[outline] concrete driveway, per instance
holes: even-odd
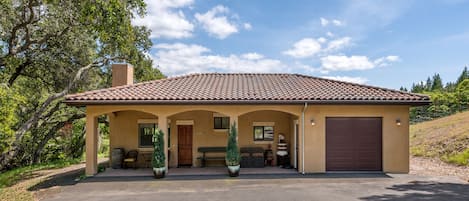
[[[469,200],[469,183],[463,181],[454,177],[431,177],[401,174],[344,174],[287,175],[265,175],[259,176],[253,175],[230,178],[226,176],[187,176],[171,177],[159,180],[144,176],[122,177],[111,177],[105,178],[95,177],[86,179],[76,184],[60,187],[60,192],[48,196],[45,200],[51,201],[60,200],[75,200],[79,201],[112,200],[134,201],[143,200],[182,200],[198,201],[219,200],[228,201],[232,200],[249,201],[253,200],[266,201],[279,200],[283,201],[306,200],[336,201],[341,200],[421,200],[429,201],[438,200]]]

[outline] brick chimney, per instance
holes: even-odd
[[[133,80],[134,73],[133,66],[129,64],[112,64],[112,87],[127,85],[131,85],[134,83]]]

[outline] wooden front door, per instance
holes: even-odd
[[[193,126],[191,125],[178,125],[178,166],[192,166],[192,146],[193,130]]]

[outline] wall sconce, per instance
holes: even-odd
[[[397,126],[401,126],[401,122],[400,118],[397,118],[396,120],[396,124]]]
[[[310,121],[312,127],[313,125],[314,127],[315,123],[314,119],[311,119]]]

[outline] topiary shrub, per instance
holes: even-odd
[[[152,157],[152,167],[155,168],[161,168],[165,167],[165,161],[164,144],[164,140],[163,136],[164,134],[162,130],[158,128],[157,128],[153,136],[153,141],[154,149]]]
[[[227,148],[226,153],[226,158],[225,158],[227,167],[228,166],[238,166],[240,163],[240,154],[238,146],[237,138],[237,134],[236,123],[233,123],[231,126],[229,133],[228,140]]]

